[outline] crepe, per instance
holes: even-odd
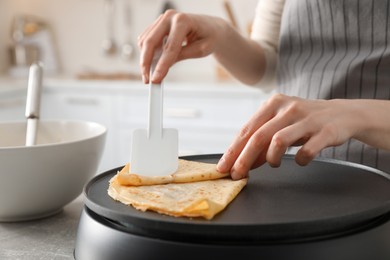
[[[124,204],[132,206],[138,210],[144,211],[149,210],[176,217],[202,217],[210,220],[218,213],[224,209],[239,193],[246,184],[248,179],[243,179],[236,181],[229,178],[214,180],[203,181],[184,183],[174,183],[158,185],[138,186],[124,186],[119,184],[117,176],[114,176],[110,181],[108,193],[113,199],[119,201]]]
[[[168,215],[178,217],[202,217],[207,219],[211,219],[218,213],[224,209],[239,193],[246,184],[248,179],[243,179],[235,181],[228,177],[230,173],[221,173],[216,170],[216,164],[205,163],[182,160],[180,158],[178,170],[174,173],[166,176],[143,176],[133,173],[129,173],[130,165],[128,164],[110,180],[108,192],[109,196],[118,201],[124,204],[132,206],[138,210],[144,211],[149,210]]]
[[[118,173],[118,181],[120,185],[134,186],[155,185],[159,184],[176,183],[183,183],[217,179],[226,177],[230,175],[229,173],[222,173],[218,172],[216,168],[216,164],[207,163],[191,161],[179,159],[177,171],[170,175],[160,176],[145,176],[134,173],[131,173],[131,168],[129,163]]]

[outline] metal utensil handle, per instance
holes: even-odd
[[[25,145],[28,146],[33,146],[36,144],[38,128],[38,119],[34,118],[28,118],[27,120],[26,139]]]
[[[40,114],[40,100],[42,88],[43,68],[43,67],[41,63],[35,63],[30,66],[28,84],[27,96],[26,105],[26,109],[25,114],[26,118],[39,118]]]
[[[40,115],[40,100],[42,87],[42,83],[43,71],[42,64],[36,63],[30,66],[27,95],[26,108],[25,115],[27,119],[26,140],[26,146],[30,146],[35,145],[37,137],[38,120]]]

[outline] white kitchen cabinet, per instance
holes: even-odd
[[[148,118],[148,88],[138,82],[62,81],[52,81],[44,81],[41,109],[41,119],[65,119],[93,121],[105,125],[108,129],[105,151],[98,171],[102,172],[122,165],[128,162],[130,157],[132,131],[137,128],[146,128]],[[179,132],[179,155],[222,153],[226,150],[241,127],[268,96],[259,90],[237,86],[237,84],[205,83],[179,83],[166,83],[164,93],[164,128],[177,128]],[[0,90],[0,120],[23,120],[26,94],[26,89],[5,92]]]
[[[42,99],[41,110],[41,118],[60,119],[74,119],[87,120],[97,122],[107,126],[111,125],[111,117],[112,113],[111,106],[111,96],[98,91],[94,92],[88,91],[80,91],[80,89],[69,89],[45,88]]]

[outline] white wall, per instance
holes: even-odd
[[[39,16],[48,22],[53,30],[56,45],[59,51],[60,63],[64,74],[73,76],[86,68],[107,72],[118,71],[131,71],[138,72],[138,57],[129,62],[123,60],[119,57],[105,57],[101,51],[101,43],[106,35],[106,27],[103,0],[0,0],[0,72],[6,73],[9,65],[7,47],[10,43],[9,34],[12,19],[15,14],[30,14]],[[123,14],[126,1],[130,5],[133,15],[132,19],[133,25],[132,36],[135,43],[137,36],[158,16],[163,0],[115,0],[116,8],[116,39],[119,44],[124,43],[126,36],[125,24]],[[182,11],[215,15],[227,18],[223,8],[222,0],[172,0],[178,10]],[[212,58],[189,61],[176,65],[171,74],[194,76],[213,76],[215,72],[214,68],[215,64]],[[243,32],[252,19],[257,0],[232,0],[232,5],[240,26]]]

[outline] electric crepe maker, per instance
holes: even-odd
[[[390,259],[390,180],[387,174],[378,170],[357,164],[335,160],[318,158],[305,167],[297,166],[293,156],[285,155],[280,168],[272,168],[266,165],[251,171],[248,184],[228,206],[211,220],[196,218],[178,218],[159,214],[151,211],[143,212],[115,201],[108,196],[107,192],[109,181],[122,167],[111,170],[96,176],[84,187],[85,204],[78,227],[74,254],[75,260],[168,259],[237,259],[340,260],[386,260]],[[217,163],[221,154],[182,157],[183,159],[211,163]]]

